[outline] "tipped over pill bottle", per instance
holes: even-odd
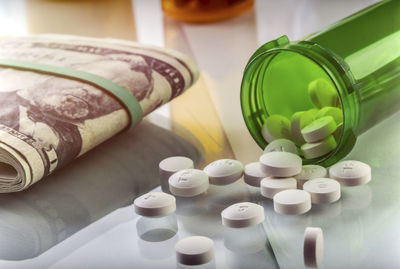
[[[245,69],[241,87],[241,104],[244,120],[252,136],[260,147],[265,148],[269,137],[280,136],[296,141],[297,146],[301,148],[302,143],[309,143],[306,148],[324,147],[324,155],[308,159],[303,157],[303,164],[316,163],[328,166],[340,160],[351,151],[358,136],[400,109],[400,0],[380,2],[348,17],[300,41],[289,41],[286,35],[262,45],[251,57]],[[311,130],[320,135],[316,138],[325,140],[305,142],[301,132],[302,128],[314,118],[332,117],[337,128],[335,132],[332,126],[323,130]],[[270,124],[270,130],[264,131],[268,118],[272,121],[279,118],[280,122]],[[282,120],[280,116],[287,118]]]

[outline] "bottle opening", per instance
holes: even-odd
[[[274,139],[285,138],[290,140],[296,144],[305,163],[323,163],[334,154],[342,136],[343,117],[342,104],[334,82],[322,66],[308,57],[299,53],[288,50],[280,49],[260,55],[253,60],[247,67],[242,84],[242,109],[246,124],[258,145],[263,148]]]

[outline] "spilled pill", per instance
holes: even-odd
[[[176,256],[178,262],[185,265],[199,265],[207,263],[214,258],[214,242],[210,238],[202,236],[192,236],[180,240],[175,246]]]
[[[326,168],[323,167],[318,165],[303,165],[300,174],[299,174],[294,177],[297,181],[298,185],[297,183],[299,189],[303,189],[303,184],[307,181],[316,178],[323,178],[327,176],[327,172]]]
[[[304,183],[303,188],[306,191],[310,193],[311,197],[311,202],[314,204],[323,204],[332,203],[340,199],[341,193],[341,189],[340,185],[336,180],[329,178],[315,178],[317,179],[312,179]]]
[[[300,173],[301,172],[302,160],[299,156],[289,152],[281,152],[275,151],[277,152],[270,152],[262,155],[259,160],[262,170],[267,174],[273,177],[291,177]]]
[[[315,227],[308,227],[305,229],[304,238],[303,252],[304,262],[304,266],[311,268],[321,268],[323,259],[323,233],[321,228]]]
[[[174,195],[184,197],[193,197],[205,192],[209,186],[209,180],[208,176],[204,171],[196,169],[184,169],[173,174],[169,179],[169,186],[170,192]]]
[[[329,176],[334,179],[338,181],[342,186],[355,186],[362,185],[368,183],[371,179],[371,168],[369,165],[359,161],[349,160],[341,161],[330,167],[329,172]]]
[[[226,208],[221,212],[222,222],[223,225],[228,227],[235,228],[241,228],[253,226],[257,225],[264,220],[264,208],[257,204],[249,202],[240,202],[242,203],[237,203],[230,206]]]
[[[241,178],[243,174],[244,169],[242,163],[236,160],[228,159],[222,159],[213,162],[209,164],[204,168],[204,172],[209,176],[209,180],[210,184],[217,185],[227,185],[232,183]]]
[[[268,176],[261,168],[261,164],[258,162],[254,162],[246,165],[244,169],[244,182],[249,185],[256,187],[260,187],[260,181],[264,178]]]
[[[264,178],[261,182],[260,188],[261,192],[261,193],[264,197],[272,199],[274,195],[284,190],[292,189],[296,189],[297,185],[297,182],[295,178]]]
[[[171,175],[180,170],[185,169],[193,168],[195,166],[194,165],[193,161],[189,158],[182,156],[172,156],[174,157],[169,157],[163,160],[159,163],[159,167],[160,179],[163,180],[168,180]]]
[[[292,189],[288,190],[285,190],[278,193],[273,197],[274,209],[277,213],[289,215],[294,215],[303,214],[307,212],[311,209],[311,197],[309,193],[303,190]]]
[[[139,215],[149,217],[161,217],[166,216],[172,213],[176,210],[176,201],[175,197],[169,194],[161,192],[151,192],[138,197],[134,200],[134,204],[135,212]]]

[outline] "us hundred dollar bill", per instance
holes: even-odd
[[[129,123],[129,114],[117,100],[107,92],[89,84],[72,79],[30,71],[0,67],[0,192],[14,192],[23,190],[87,152],[94,147],[127,128]],[[0,38],[0,58],[34,62],[49,65],[67,67],[101,76],[123,87],[136,97],[145,115],[179,95],[192,85],[198,79],[198,69],[188,57],[175,51],[114,39],[101,39],[56,35],[34,35],[19,37],[8,37]]]

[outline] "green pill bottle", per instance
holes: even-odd
[[[314,109],[315,105],[310,98],[309,89],[310,85],[317,80],[323,80],[329,83],[330,88],[336,90],[338,97],[338,104],[343,114],[343,120],[340,133],[337,137],[337,146],[327,154],[313,159],[303,159],[303,164],[316,163],[326,166],[332,165],[348,154],[354,146],[357,137],[364,132],[400,109],[400,1],[394,0],[380,2],[346,18],[300,41],[289,41],[286,35],[263,45],[252,55],[245,69],[241,87],[241,104],[242,112],[246,125],[255,141],[261,148],[265,148],[268,143],[262,135],[263,126],[269,116],[278,114],[290,120],[294,113]]]

